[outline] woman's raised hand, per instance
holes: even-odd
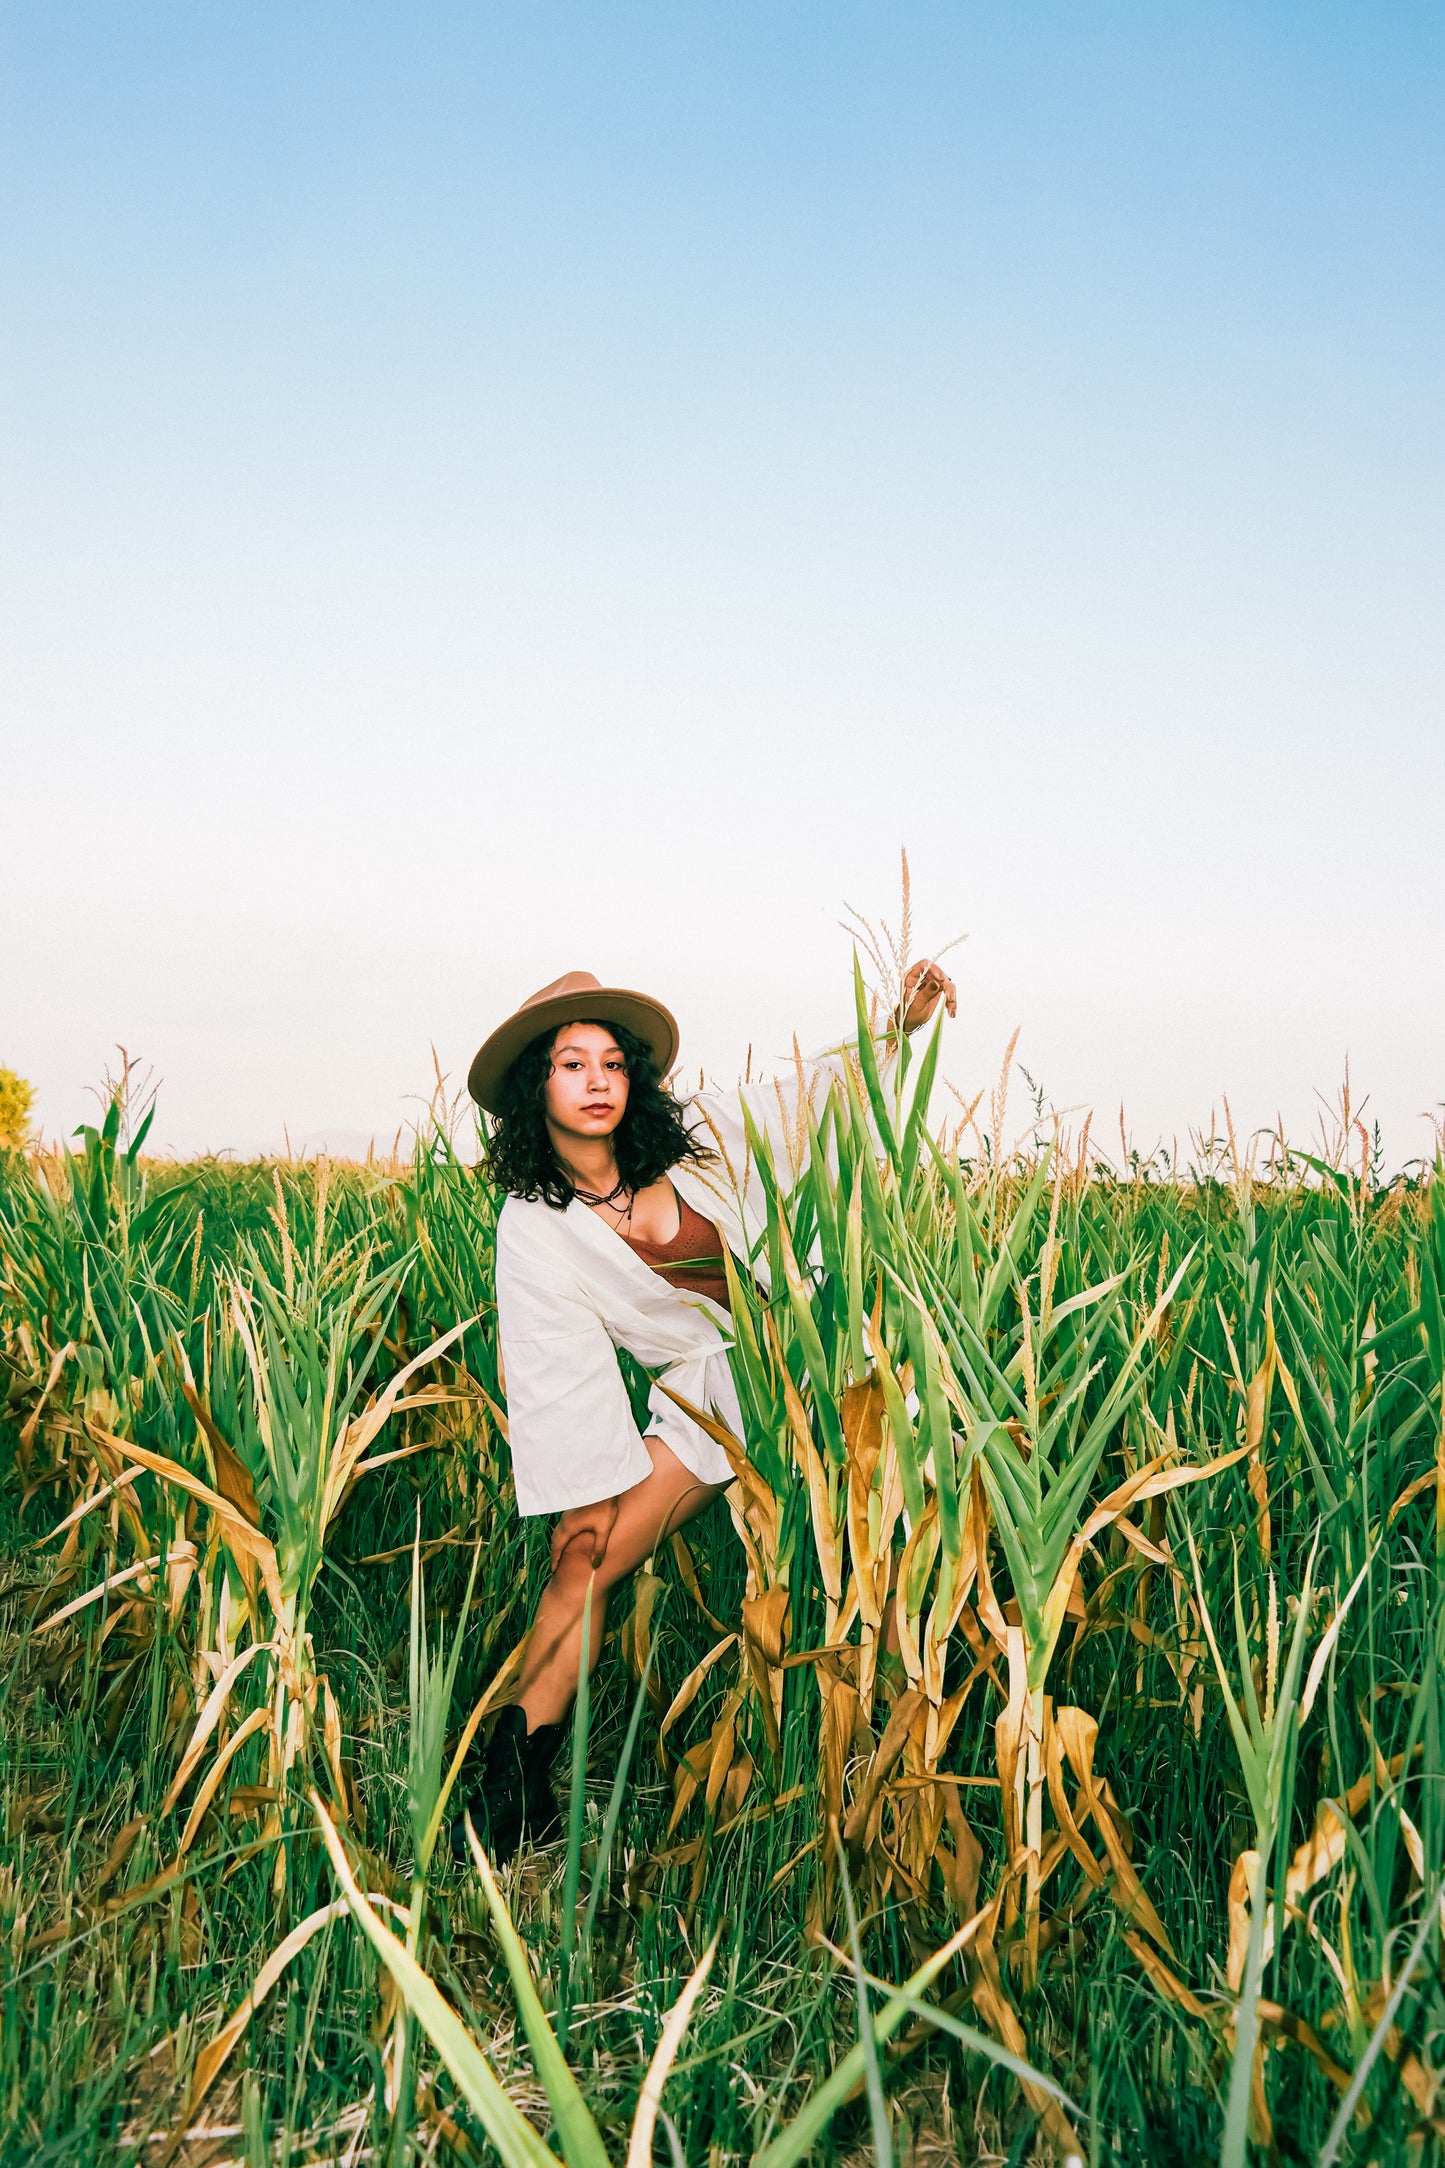
[[[593,1568],[601,1566],[619,1509],[619,1498],[614,1497],[563,1511],[553,1532],[551,1547],[551,1564],[554,1573],[559,1569],[564,1555],[574,1543],[582,1544],[584,1554]]]
[[[905,1034],[910,1034],[930,1020],[941,997],[945,1002],[948,1016],[953,1019],[957,1012],[957,997],[954,981],[937,965],[924,958],[913,964],[905,975],[902,992],[902,1024]]]

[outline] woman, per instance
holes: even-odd
[[[488,1750],[483,1788],[470,1805],[497,1861],[511,1856],[525,1827],[538,1842],[556,1834],[560,1818],[548,1778],[579,1675],[584,1602],[591,1581],[589,1669],[600,1653],[609,1591],[725,1489],[733,1474],[723,1450],[677,1402],[715,1412],[736,1436],[743,1428],[727,1356],[729,1321],[724,1245],[749,1270],[764,1217],[760,1183],[751,1173],[743,1106],[759,1130],[796,1157],[801,1096],[842,1067],[843,1047],[804,1065],[796,1081],[678,1100],[662,1082],[677,1058],[678,1026],[659,1001],[572,972],[531,997],[486,1040],[468,1072],[471,1095],[495,1118],[484,1169],[507,1195],[496,1233],[498,1322],[516,1493],[520,1514],[559,1513],[551,1548],[552,1573],[538,1610],[514,1704],[503,1710]],[[953,982],[925,961],[906,976],[901,1021],[906,1033],[928,1021],[941,997],[956,1014]],[[620,1347],[666,1379],[651,1390],[646,1436],[640,1436],[616,1357]]]

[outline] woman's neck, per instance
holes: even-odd
[[[568,1136],[564,1138],[553,1132],[553,1147],[563,1170],[576,1188],[598,1196],[608,1196],[616,1187],[620,1178],[611,1141],[605,1138],[591,1139]]]

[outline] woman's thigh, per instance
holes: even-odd
[[[707,1485],[691,1472],[661,1439],[650,1435],[644,1440],[653,1463],[652,1473],[620,1496],[617,1517],[610,1532],[598,1580],[609,1587],[640,1566],[665,1538],[719,1495],[725,1486]]]

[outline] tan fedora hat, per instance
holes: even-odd
[[[495,1111],[502,1081],[512,1062],[533,1039],[570,1021],[589,1021],[619,1025],[636,1034],[649,1046],[664,1076],[674,1065],[679,1037],[676,1020],[660,1002],[633,990],[605,987],[592,973],[576,971],[567,973],[527,998],[516,1011],[491,1033],[474,1058],[468,1074],[468,1088],[473,1098],[488,1111]]]

